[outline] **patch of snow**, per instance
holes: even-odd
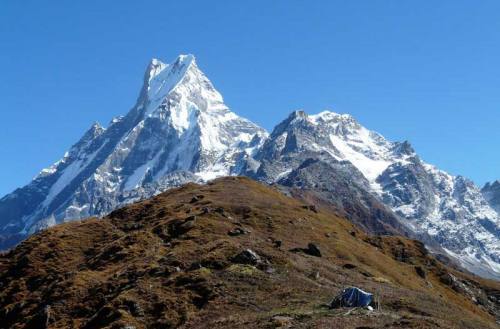
[[[290,169],[287,169],[283,171],[277,175],[276,176],[275,180],[277,181],[284,177],[285,177],[292,172],[292,171],[291,167]]]
[[[184,77],[186,72],[194,61],[194,56],[190,55],[180,55],[174,64],[169,65],[159,66],[153,73],[149,82],[148,91],[148,98],[149,102],[146,109],[145,114],[147,116],[151,115],[162,103],[166,97],[177,85]]]
[[[392,163],[385,160],[380,159],[376,160],[368,157],[362,153],[356,151],[348,144],[342,139],[335,135],[330,135],[330,139],[332,144],[340,151],[344,160],[348,160],[350,162],[361,171],[366,178],[371,182],[375,181],[378,176]]]
[[[76,177],[94,158],[106,143],[103,143],[103,145],[95,151],[83,159],[78,158],[68,165],[63,171],[61,175],[57,180],[51,187],[48,194],[43,202],[43,206],[48,206],[57,195],[76,178]],[[66,157],[63,159],[67,159]]]

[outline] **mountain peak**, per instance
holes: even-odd
[[[94,139],[100,135],[106,130],[99,122],[95,121],[91,126],[84,134],[82,138],[79,143],[76,144],[78,145],[83,143],[87,143],[89,141]]]
[[[300,119],[302,119],[307,118],[308,116],[305,111],[301,110],[295,110],[287,117],[292,120],[299,118]]]
[[[405,141],[401,142],[398,142],[394,143],[394,146],[393,151],[396,153],[394,154],[405,155],[414,155],[415,153],[415,151],[409,141]]]
[[[100,130],[104,128],[102,126],[98,121],[94,121],[94,122],[91,127],[90,129],[96,131],[96,130]]]
[[[349,114],[341,114],[337,113],[327,110],[326,110],[317,114],[309,116],[310,121],[315,124],[322,123],[340,123],[357,124],[357,122],[353,116]]]
[[[180,54],[173,63],[174,64],[168,65],[168,66],[171,71],[171,72],[175,73],[184,74],[188,71],[188,69],[192,67],[196,67],[197,68],[195,56],[191,54]]]
[[[285,131],[289,129],[289,127],[293,125],[294,123],[305,120],[309,117],[308,116],[303,110],[296,110],[292,112],[291,112],[288,117],[277,125],[273,130],[271,134],[271,136],[277,136],[281,134]]]
[[[156,58],[152,58],[150,61],[149,66],[153,66],[154,68],[154,66],[167,65],[164,63],[160,60]]]
[[[153,78],[154,78],[164,71],[164,70],[168,68],[172,71],[179,72],[182,70],[181,74],[187,71],[182,68],[188,68],[192,63],[196,63],[195,56],[191,54],[180,54],[172,64],[167,64],[156,58],[152,58],[149,63],[146,70],[145,75],[145,79],[148,84]]]
[[[500,180],[496,180],[492,182],[488,182],[483,186],[482,190],[484,191],[488,190],[499,189],[500,191]]]
[[[209,85],[209,81],[197,67],[194,56],[190,54],[186,55],[180,54],[172,64],[166,64],[157,59],[153,58],[148,66],[145,76],[144,84],[139,101],[139,107],[144,109],[145,115],[149,115],[156,111],[164,102],[167,97],[182,81],[186,80],[186,76],[190,75],[197,78],[188,79],[190,84],[203,84],[201,80],[207,80]]]
[[[191,63],[196,62],[196,59],[194,55],[192,54],[181,54],[177,57],[176,62],[183,63]]]
[[[155,58],[152,58],[149,63],[146,70],[145,75],[145,82],[148,82],[156,76],[163,70],[168,66],[168,65]]]
[[[363,128],[354,118],[354,117],[348,114],[339,114],[328,110],[312,115],[308,115],[304,110],[297,110],[290,113],[288,117],[275,127],[272,134],[275,136],[280,134],[292,127],[296,127],[297,123],[300,126],[304,125],[309,126],[313,126],[319,129],[334,129],[338,130],[337,133],[349,134],[357,131]]]

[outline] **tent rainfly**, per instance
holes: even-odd
[[[347,307],[366,307],[372,302],[373,296],[372,294],[364,291],[356,287],[350,287],[345,289],[330,302],[329,306],[330,308]]]

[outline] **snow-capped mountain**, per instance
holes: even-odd
[[[498,276],[500,272],[500,217],[488,204],[477,187],[470,181],[463,177],[450,175],[422,161],[408,142],[390,142],[378,134],[363,127],[350,115],[323,112],[317,115],[308,115],[299,110],[277,126],[257,154],[251,166],[250,175],[267,182],[276,182],[287,185],[299,182],[294,185],[299,187],[304,184],[304,174],[297,181],[297,171],[306,169],[311,158],[329,165],[314,181],[317,186],[307,185],[308,189],[337,194],[339,191],[330,187],[339,184],[338,177],[344,177],[343,170],[338,170],[339,164],[344,168],[348,168],[350,191],[364,189],[386,205],[401,218],[404,225],[429,244],[436,242],[453,258],[458,260],[464,267],[484,276]],[[319,184],[330,172],[335,172],[336,180],[329,180],[329,185]],[[358,199],[365,205],[368,199]],[[388,223],[385,217],[381,223]]]
[[[500,214],[500,180],[493,181],[495,182],[485,184],[481,191],[486,200],[489,202],[490,206]]]
[[[144,82],[136,104],[125,116],[114,118],[106,128],[95,123],[84,135],[58,162],[40,172],[31,183],[0,199],[0,249],[11,247],[33,232],[64,221],[105,214],[124,204],[152,196],[172,187],[191,181],[205,182],[216,177],[231,175],[247,175],[264,182],[276,184],[289,194],[298,193],[303,197],[318,200],[333,207],[356,223],[373,233],[398,233],[422,239],[435,252],[444,252],[470,270],[480,275],[500,278],[500,217],[494,209],[499,183],[486,185],[482,191],[464,177],[450,175],[422,161],[408,142],[392,142],[362,126],[352,116],[325,111],[316,115],[308,115],[301,111],[294,112],[269,134],[263,129],[231,112],[206,76],[200,71],[193,56],[181,54],[172,65],[152,60],[145,73]]]
[[[95,123],[74,146],[58,162],[43,171],[28,185],[4,197],[0,202],[0,233],[7,242],[23,237],[45,227],[68,220],[107,213],[122,204],[142,197],[146,197],[187,181],[206,181],[215,177],[235,174],[241,162],[258,148],[267,135],[265,131],[249,121],[239,117],[229,110],[212,84],[199,69],[193,55],[180,55],[173,64],[166,64],[154,59],[147,68],[142,89],[136,104],[126,116],[113,119],[107,129]]]
[[[397,233],[409,235],[397,216],[376,197],[371,192],[370,182],[359,169],[353,163],[342,158],[338,150],[333,147],[330,134],[334,135],[339,129],[344,129],[338,126],[337,114],[327,112],[316,116],[309,116],[302,111],[296,111],[276,127],[254,157],[249,159],[243,174],[268,183],[277,183],[290,193],[302,196],[302,191],[314,191],[314,200],[320,200],[324,203],[333,205],[336,210],[370,232],[384,234]],[[325,123],[322,116],[326,117],[331,116],[336,122]],[[321,128],[316,124],[321,124]]]

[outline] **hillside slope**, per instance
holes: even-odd
[[[278,191],[246,178],[232,177],[218,179],[206,185],[189,184],[166,192],[156,197],[115,211],[102,220],[92,219],[62,224],[33,235],[15,249],[0,257],[0,328],[270,328],[292,326],[296,328],[497,328],[494,315],[499,316],[500,284],[457,272],[446,267],[431,257],[420,242],[398,237],[376,237],[367,235],[347,220],[283,195]],[[324,305],[343,288],[352,284],[375,294],[382,308],[370,313],[362,308],[350,312],[346,309],[329,310]]]

